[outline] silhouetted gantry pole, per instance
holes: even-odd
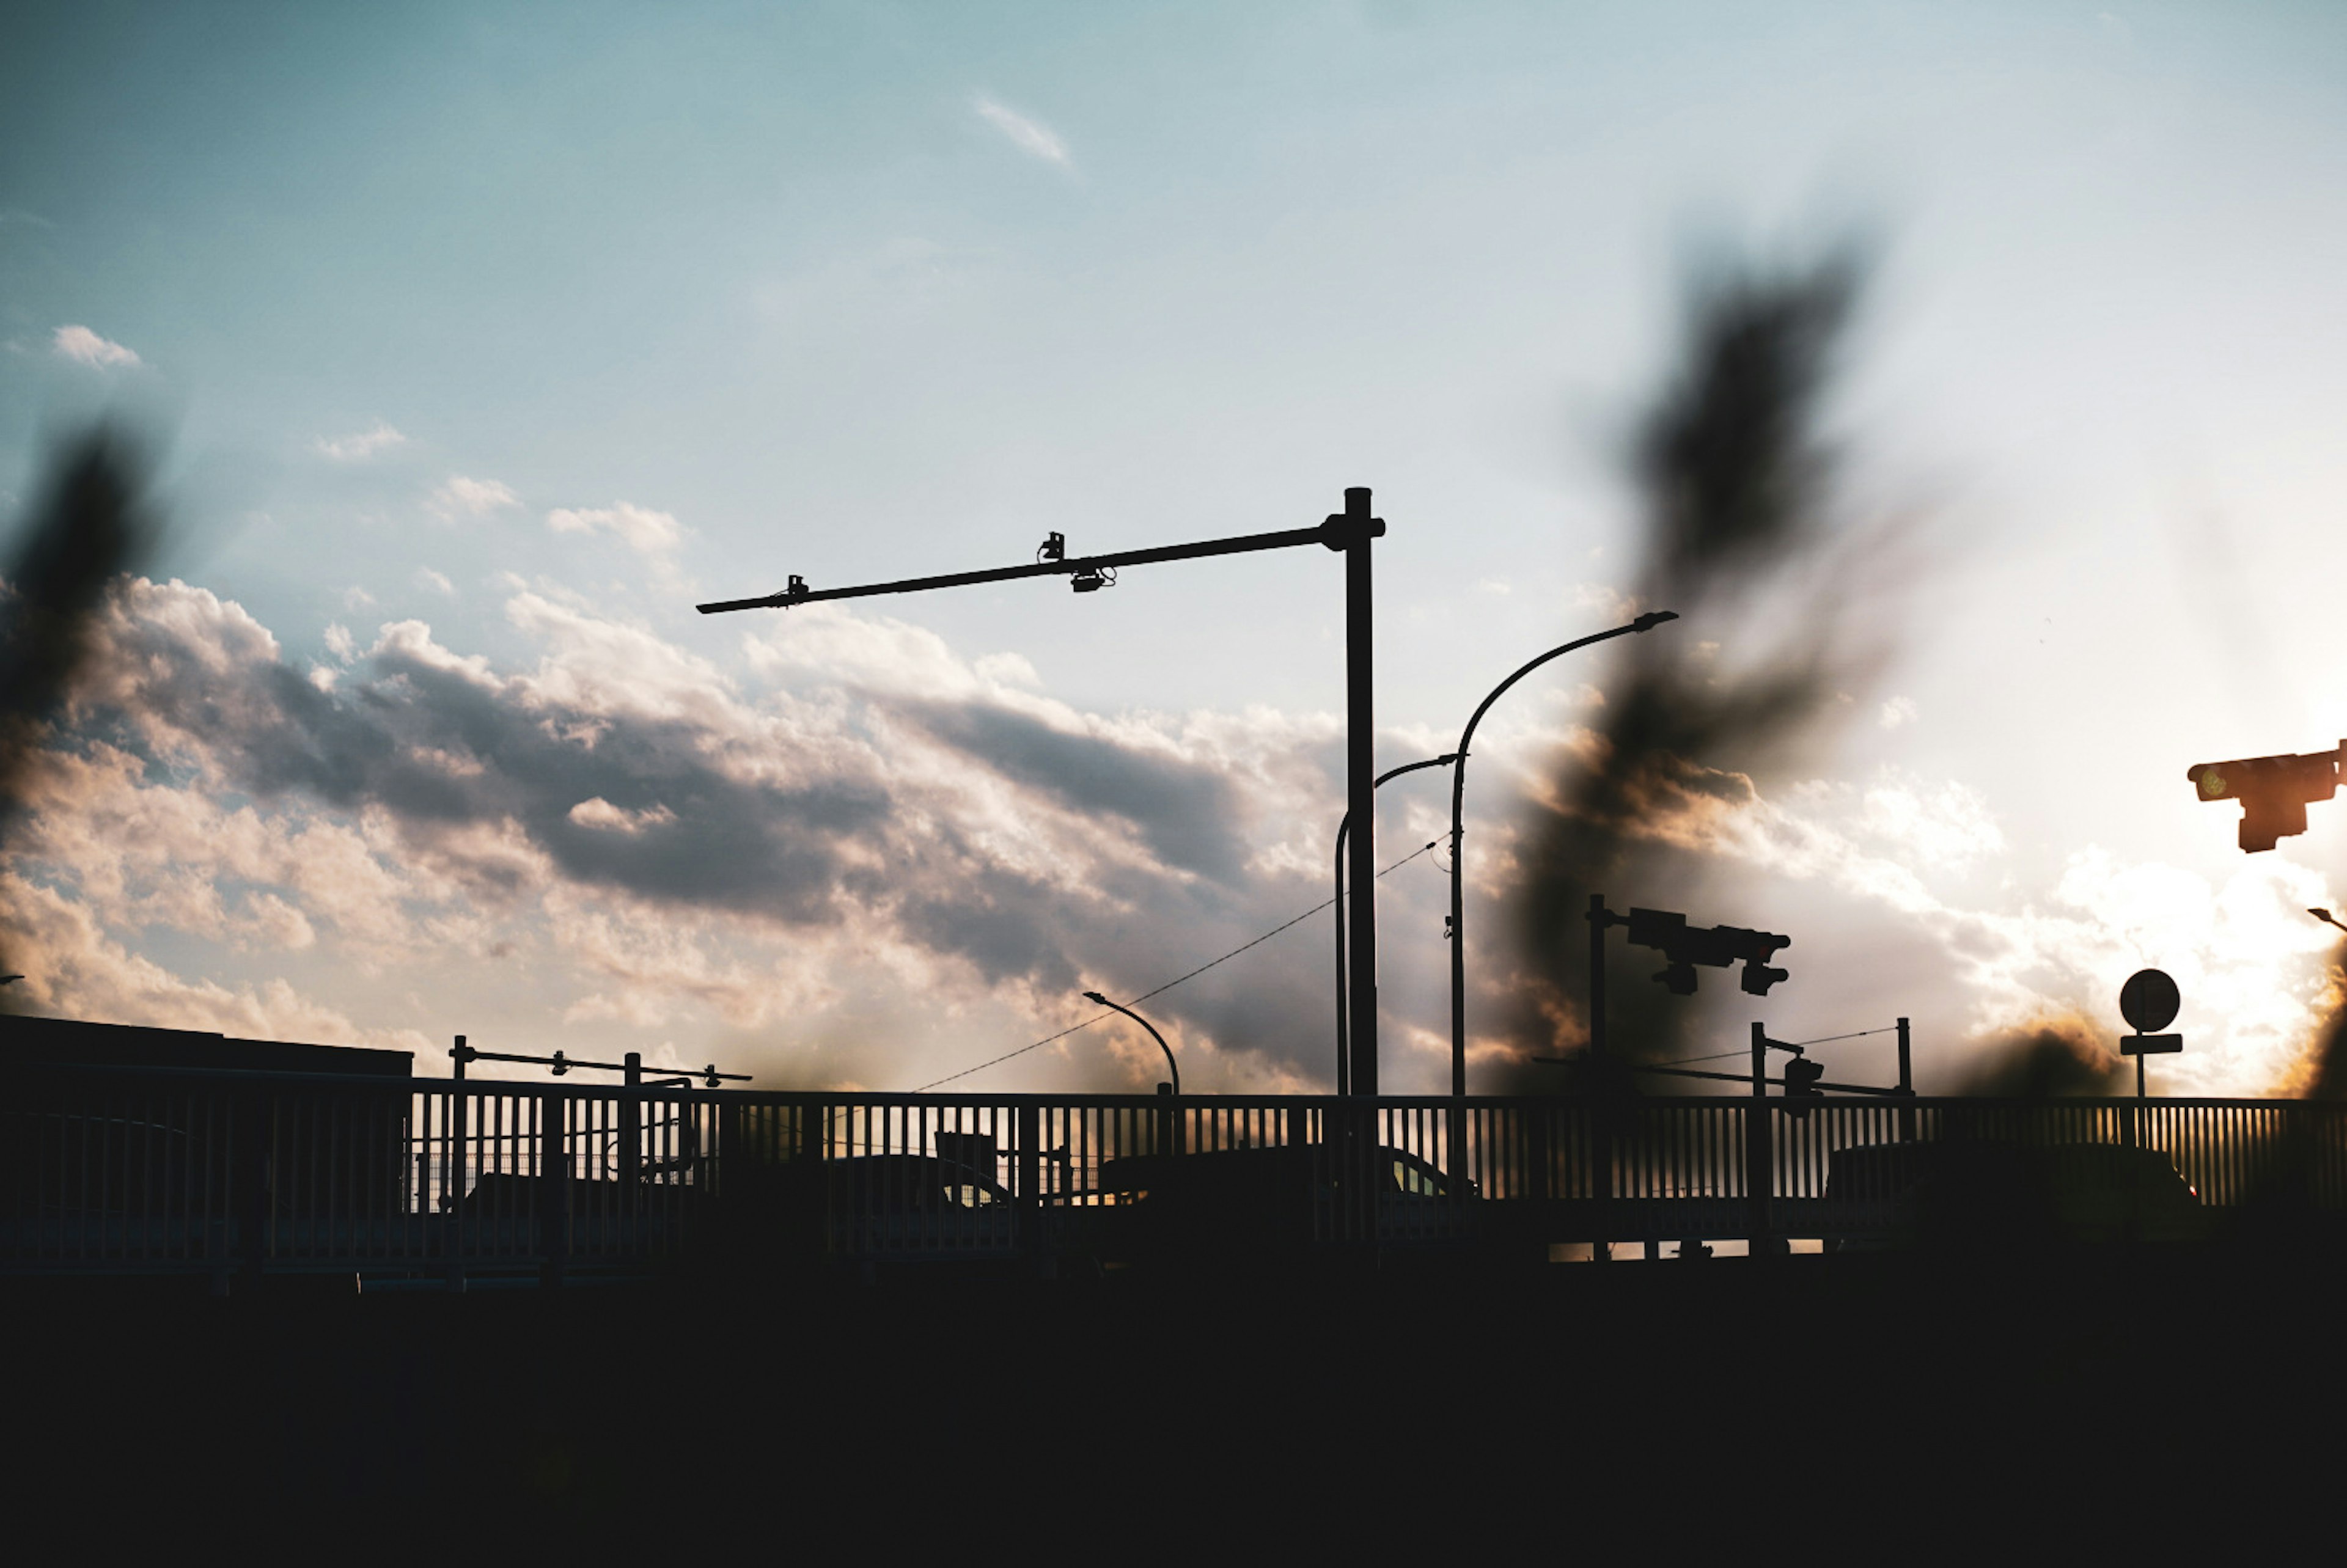
[[[1120,568],[1318,544],[1346,556],[1347,705],[1347,808],[1352,830],[1348,837],[1350,1091],[1359,1096],[1378,1093],[1378,987],[1375,903],[1376,865],[1371,542],[1385,533],[1385,521],[1370,515],[1370,488],[1351,487],[1345,491],[1346,509],[1317,527],[1079,558],[1066,558],[1061,535],[1051,534],[1033,564],[909,579],[846,588],[814,589],[794,575],[784,590],[765,596],[700,604],[703,615],[756,609],[786,609],[813,602],[931,590],[1047,576],[1068,576],[1078,593],[1111,587]]]

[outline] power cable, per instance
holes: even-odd
[[[1770,1042],[1805,1049],[1812,1045],[1850,1040],[1895,1031],[1895,1025],[1845,1034],[1820,1038],[1800,1042]],[[1737,1050],[1708,1055],[1672,1060],[1651,1065],[1663,1066],[1676,1066],[1747,1056],[1749,1050]]]
[[[1805,1047],[1809,1045],[1857,1039],[1883,1033],[1895,1032],[1897,1026],[1893,1025],[1845,1034],[1821,1038],[1801,1042],[1783,1042],[1787,1044]]]
[[[1157,996],[1269,939],[1337,902],[1334,897],[1252,940],[1150,991],[1132,999],[1124,1005],[1131,1006]],[[924,1092],[938,1086],[967,1077],[1067,1037],[1117,1015],[1105,1011],[1068,1029],[1012,1051],[917,1087],[911,1092]],[[1434,849],[1439,839],[1390,864],[1376,875],[1379,879]]]

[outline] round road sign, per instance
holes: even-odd
[[[2173,1021],[2180,1008],[2180,994],[2176,983],[2168,974],[2155,968],[2138,971],[2125,982],[2120,996],[2120,1009],[2125,1020],[2139,1033],[2156,1033]]]

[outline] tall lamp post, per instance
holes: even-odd
[[[1180,1092],[1178,1063],[1163,1037],[1148,1020],[1129,1008],[1114,1002],[1098,991],[1086,991],[1082,996],[1097,1004],[1107,1007],[1140,1024],[1159,1045],[1166,1059],[1171,1075],[1170,1089],[1173,1095],[1178,1097]]]
[[[1335,876],[1337,1072],[1337,1091],[1340,1096],[1350,1093],[1350,1064],[1348,1041],[1348,932],[1345,903],[1347,848],[1351,819],[1349,810],[1341,820],[1336,841]],[[1393,768],[1375,778],[1372,790],[1402,774],[1450,764],[1460,759],[1453,753]]]
[[[1678,619],[1676,612],[1657,610],[1642,614],[1630,623],[1560,645],[1526,662],[1496,686],[1473,712],[1453,753],[1455,759],[1451,822],[1450,923],[1450,991],[1452,1049],[1452,1094],[1462,1098],[1466,1092],[1465,970],[1463,910],[1463,795],[1465,763],[1475,729],[1492,704],[1522,678],[1552,661],[1574,651],[1633,632],[1644,632],[1659,624]]]

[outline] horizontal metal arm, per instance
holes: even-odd
[[[1632,1064],[1633,1071],[1649,1073],[1722,1081],[1750,1084],[1752,1081],[1750,1074],[1738,1074],[1656,1066],[1643,1066]],[[1809,1086],[1814,1090],[1899,1098],[1911,1097],[1911,1091],[1891,1088],[1818,1081]],[[1763,1083],[1782,1086],[1786,1081],[1778,1078],[1763,1078]],[[1534,1059],[1539,1060],[1560,1061],[1564,1059]]]
[[[696,609],[703,614],[792,606],[825,600],[887,595],[1056,575],[1068,576],[1086,571],[1319,544],[1338,551],[1346,548],[1349,530],[1340,514],[1318,527],[987,569],[835,589],[811,589],[794,593],[787,590],[762,597],[700,604]],[[1383,534],[1382,520],[1372,520],[1371,533]]]
[[[466,1045],[451,1050],[448,1054],[461,1064],[476,1061],[502,1061],[548,1066],[564,1074],[572,1068],[622,1072],[628,1070],[624,1063],[596,1062],[569,1058],[559,1050],[553,1057],[482,1051]],[[751,1081],[753,1075],[716,1072],[712,1068],[699,1070],[666,1068],[641,1069],[638,1071],[674,1076],[681,1074],[692,1079]]]
[[[1748,1085],[1753,1082],[1752,1075],[1660,1066],[1629,1065],[1631,1071],[1734,1082]],[[1809,1086],[1815,1090],[1895,1098],[1912,1098],[1911,1091],[1899,1089],[1819,1081]],[[1530,1060],[1540,1064],[1564,1065],[1576,1061],[1577,1058],[1536,1056]],[[1763,1078],[1763,1084],[1783,1086],[1785,1081],[1779,1078]]]

